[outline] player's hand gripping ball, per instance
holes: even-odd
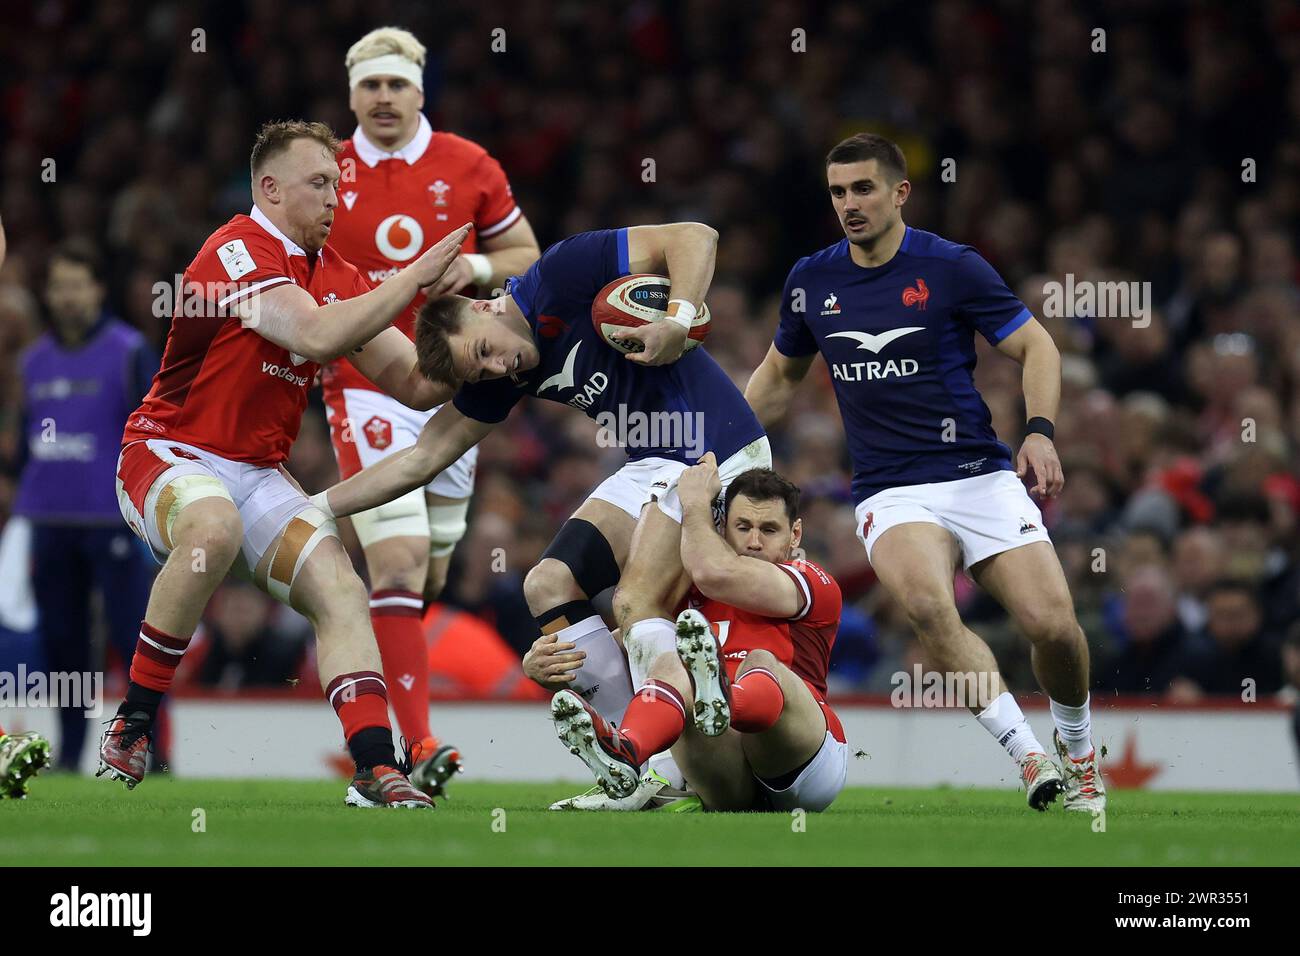
[[[629,329],[641,328],[653,323],[667,321],[666,312],[670,298],[670,280],[666,277],[648,274],[636,274],[617,279],[606,285],[594,299],[592,307],[592,318],[595,329],[610,346],[623,353],[640,352],[644,346],[636,340],[619,341],[615,336]],[[711,316],[705,303],[694,318],[685,345],[685,351],[692,351],[705,339],[711,326]]]

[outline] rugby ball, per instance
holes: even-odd
[[[641,327],[653,322],[666,321],[666,312],[670,297],[670,281],[667,277],[649,274],[634,274],[617,279],[604,286],[592,303],[592,318],[595,329],[610,347],[624,353],[642,351],[640,343],[634,341],[625,343],[615,341],[611,336],[627,329]],[[685,347],[688,352],[699,346],[708,333],[712,320],[706,303],[694,318]]]

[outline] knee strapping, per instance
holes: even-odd
[[[154,507],[154,519],[161,539],[168,553],[173,549],[172,529],[175,521],[185,507],[204,498],[218,497],[234,503],[230,493],[222,482],[214,476],[205,474],[189,474],[180,476],[167,483],[159,492]]]
[[[618,565],[608,541],[595,525],[582,519],[572,518],[567,520],[541,557],[559,560],[568,567],[581,591],[589,598],[618,583],[620,573]]]
[[[427,508],[428,531],[430,540],[430,552],[432,557],[444,557],[452,552],[467,530],[467,517],[469,509],[469,499],[464,499],[455,503],[432,505]]]
[[[364,549],[380,541],[396,537],[419,537],[427,534],[428,522],[422,489],[416,489],[378,507],[350,516],[359,541]]]
[[[292,519],[276,541],[269,560],[264,562],[264,569],[258,582],[271,596],[287,604],[293,583],[313,551],[325,538],[337,536],[337,528],[334,522],[314,506],[306,509]]]

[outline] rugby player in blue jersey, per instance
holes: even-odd
[[[525,395],[567,404],[602,423],[630,423],[629,433],[615,436],[627,447],[628,463],[594,489],[566,523],[524,582],[525,596],[543,634],[536,649],[549,670],[530,674],[552,690],[575,689],[606,719],[617,723],[655,658],[676,648],[675,622],[670,617],[689,583],[680,561],[681,506],[676,489],[677,476],[708,452],[714,452],[724,486],[745,470],[772,465],[766,435],[740,391],[703,348],[683,353],[690,322],[705,297],[713,273],[717,233],[696,222],[586,232],[555,243],[524,275],[509,280],[506,295],[485,301],[446,295],[424,305],[417,323],[417,353],[425,376],[459,387],[455,397],[428,421],[415,445],[362,471],[313,499],[335,516],[373,508],[425,483],[487,435]],[[621,338],[640,342],[643,350],[624,354],[610,346],[594,328],[591,313],[594,297],[612,280],[633,273],[658,273],[670,277],[668,320],[625,331]],[[620,809],[640,809],[667,787],[681,787],[680,775],[667,754],[652,758],[643,785]],[[617,583],[615,606],[628,659],[590,600]]]
[[[1018,764],[1030,806],[1043,811],[1064,789],[1066,810],[1097,811],[1105,807],[1105,793],[1091,737],[1088,650],[1064,576],[1039,511],[1020,479],[1032,473],[1034,494],[1050,497],[1060,492],[1064,475],[1051,437],[1060,394],[1060,356],[1050,336],[975,249],[905,225],[900,213],[911,191],[904,156],[895,144],[874,134],[858,134],[838,144],[826,157],[829,194],[846,238],[795,263],[784,288],[780,321],[773,344],[745,390],[747,399],[766,428],[779,420],[819,352],[830,369],[851,456],[858,531],[880,582],[905,611],[933,672],[983,675],[977,700],[964,702]],[[1034,672],[1050,703],[1064,776],[1049,759],[1005,685],[988,645],[962,623],[954,600],[953,577],[961,566],[1004,607],[1031,643]],[[1022,365],[1028,432],[1015,458],[991,428],[991,414],[974,386],[975,333]]]

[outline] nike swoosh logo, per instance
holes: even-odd
[[[890,330],[877,334],[852,331],[845,331],[828,334],[827,338],[841,337],[857,341],[859,349],[864,349],[878,354],[882,349],[895,340],[913,332],[922,331],[925,327],[907,327]]]
[[[537,390],[538,393],[552,387],[563,390],[574,386],[574,369],[576,362],[576,356],[582,342],[580,341],[573,346],[567,357],[562,371],[546,379]]]

